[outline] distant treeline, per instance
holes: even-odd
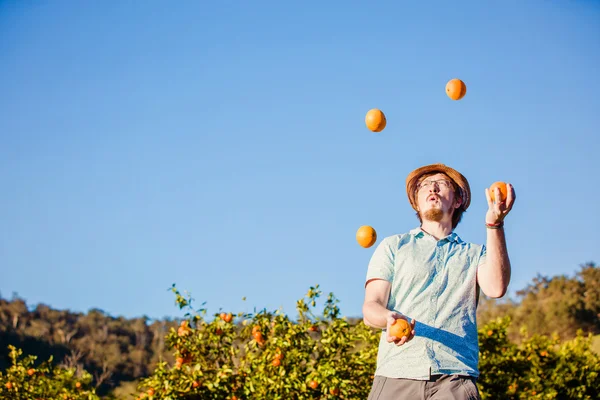
[[[16,297],[9,300],[0,298],[0,370],[5,370],[8,365],[8,344],[23,349],[24,353],[36,355],[41,363],[52,355],[54,362],[67,366],[78,366],[92,373],[100,395],[109,394],[119,387],[132,386],[131,382],[150,375],[159,360],[174,361],[172,351],[165,347],[164,338],[170,328],[178,329],[179,321],[171,319],[151,320],[145,317],[129,319],[122,317],[113,317],[96,308],[84,313],[56,310],[41,303],[30,311],[24,299]],[[511,340],[519,340],[518,330],[525,328],[530,334],[557,334],[562,339],[572,339],[580,328],[585,333],[600,334],[600,269],[593,261],[582,265],[573,277],[561,276],[547,277],[539,275],[525,288],[517,292],[517,299],[507,299],[493,300],[482,296],[478,308],[478,324],[482,325],[496,317],[509,315],[512,319],[511,330]],[[363,321],[360,317],[348,318],[354,324]]]

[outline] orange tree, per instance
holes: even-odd
[[[194,311],[191,305],[192,299],[184,296],[173,286],[177,304],[189,310],[177,330],[172,329],[165,339],[175,356],[175,363],[160,362],[153,373],[139,383],[137,399],[274,399],[350,399],[367,398],[372,383],[380,331],[368,327],[363,323],[352,324],[340,316],[337,299],[330,293],[324,304],[322,314],[315,316],[316,303],[321,294],[318,285],[309,289],[305,297],[297,302],[298,319],[292,320],[280,312],[268,312],[264,310],[254,314],[217,313],[208,321],[205,309]],[[581,331],[573,340],[562,342],[556,337],[538,336],[528,337],[524,331],[520,345],[512,342],[506,336],[510,318],[501,318],[479,327],[480,361],[480,376],[478,386],[483,399],[560,399],[567,398],[590,399],[600,398],[600,357],[590,350],[591,337],[584,337]]]
[[[173,366],[163,361],[158,364],[153,374],[140,382],[138,399],[247,399],[251,398],[280,399],[309,399],[366,398],[371,386],[376,357],[378,332],[362,324],[353,325],[339,315],[338,300],[330,293],[319,316],[315,315],[316,301],[322,294],[318,285],[309,289],[305,297],[297,301],[298,318],[294,321],[280,312],[268,312],[264,310],[254,314],[237,314],[225,313],[215,314],[211,321],[206,320],[206,309],[193,311],[191,298],[185,297],[173,286],[178,307],[190,309],[180,327],[167,335],[166,342],[174,351],[176,360]]]
[[[592,335],[585,337],[580,330],[574,339],[562,342],[557,336],[549,337],[541,335],[528,336],[525,330],[521,331],[522,339],[520,346],[510,342],[507,338],[507,330],[510,323],[510,317],[504,317],[491,322],[479,329],[481,375],[478,384],[483,399],[501,398],[506,399],[595,399],[600,398],[600,356],[591,350]]]
[[[94,390],[90,385],[92,378],[87,371],[78,371],[74,368],[62,368],[52,364],[52,357],[34,368],[34,364],[37,357],[32,355],[22,357],[22,350],[9,345],[10,352],[9,356],[13,363],[4,373],[0,371],[0,398],[5,399],[23,400],[40,399],[89,400],[99,399]]]

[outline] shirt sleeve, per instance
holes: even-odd
[[[395,254],[389,237],[381,241],[379,245],[376,248],[372,256],[368,265],[365,283],[372,279],[381,279],[392,282],[393,278],[394,264],[394,260]]]
[[[482,245],[478,264],[477,263],[478,267],[485,263],[486,261],[487,250],[485,245]]]

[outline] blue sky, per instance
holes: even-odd
[[[592,1],[437,2],[435,7],[397,2],[156,2],[66,2],[0,1],[0,269],[0,294],[9,299],[14,291],[31,303],[84,312],[96,307],[112,315],[161,317],[181,315],[168,288],[174,283],[216,313],[220,308],[234,312],[265,308],[295,315],[295,302],[317,283],[325,293],[335,292],[344,315],[360,317],[366,268],[375,246],[364,250],[354,240],[358,226],[373,225],[380,239],[419,226],[404,192],[404,179],[413,168],[440,161],[461,171],[470,181],[474,201],[456,231],[465,240],[484,243],[485,188],[498,179],[514,184],[518,199],[505,224],[513,272],[509,295],[524,287],[536,275],[574,274],[585,261],[600,262],[599,218],[600,50],[600,2]],[[370,108],[382,108],[389,123],[382,133],[369,132],[363,118]],[[460,77],[468,85],[465,99],[452,102],[445,94],[445,83]]]

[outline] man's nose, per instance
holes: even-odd
[[[439,187],[437,183],[438,182],[433,182],[430,187],[430,192],[434,192],[435,193],[439,192]]]

